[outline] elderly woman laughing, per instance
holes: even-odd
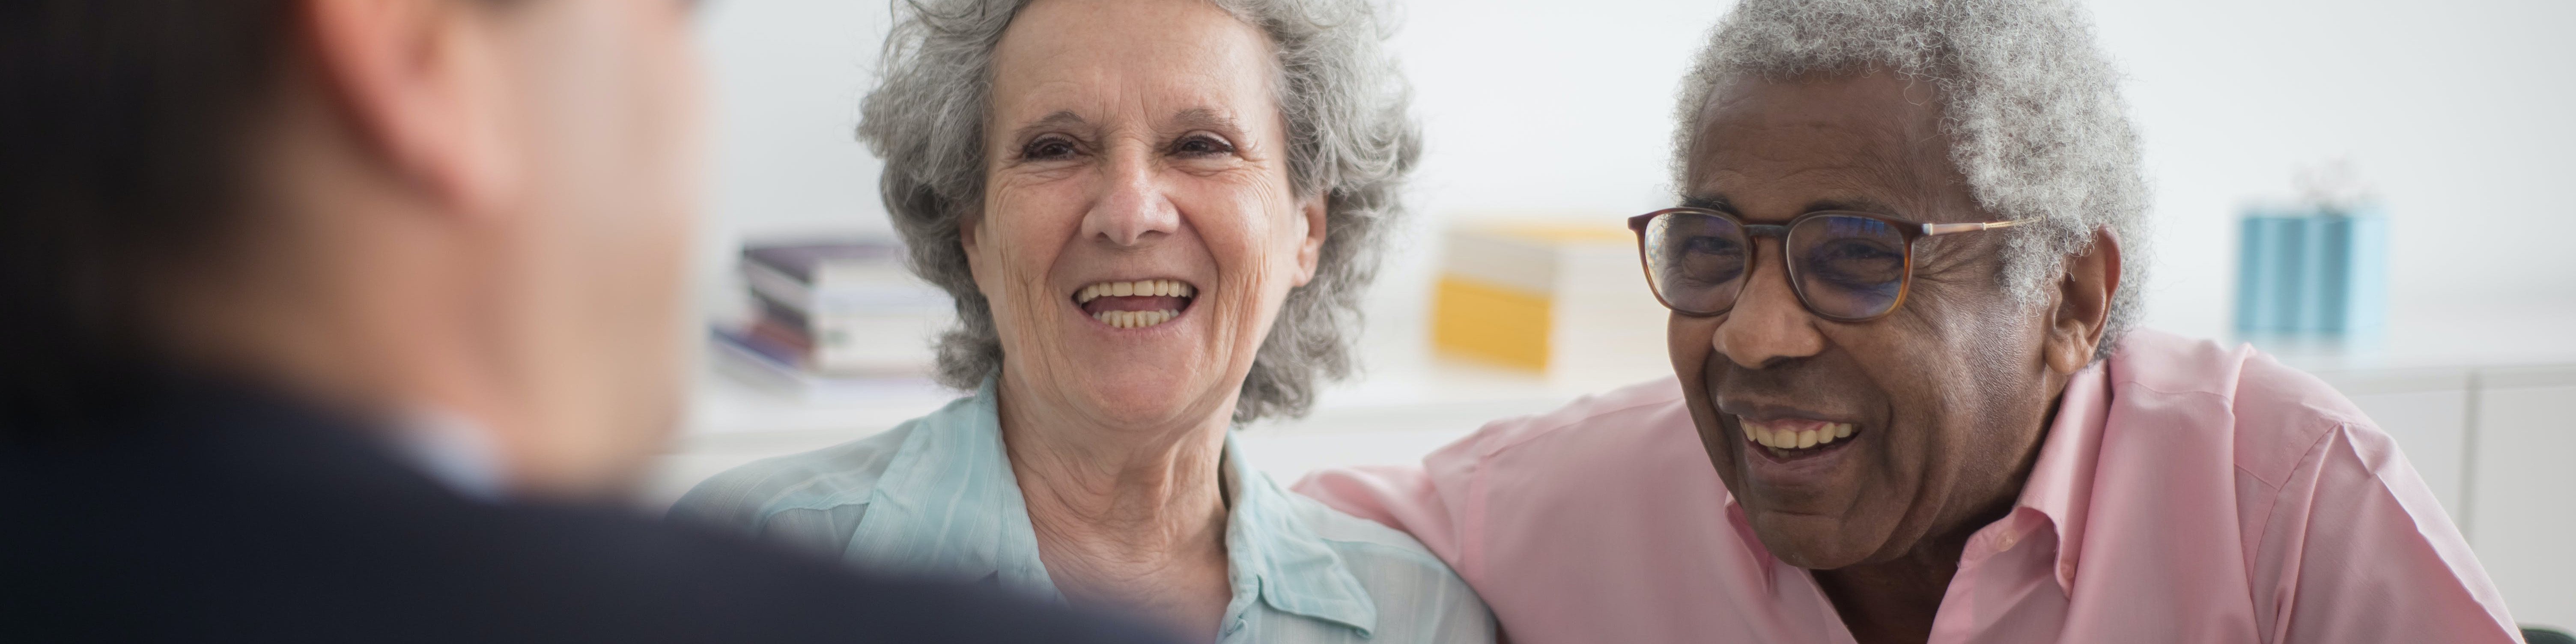
[[[1489,642],[1492,619],[1469,588],[1411,537],[1289,493],[1249,466],[1228,432],[1234,423],[1304,412],[1319,379],[1346,374],[1357,290],[1369,279],[1380,230],[1400,212],[1394,192],[1419,151],[1418,134],[1371,8],[1359,0],[929,0],[900,4],[880,86],[866,100],[860,133],[887,162],[881,189],[920,274],[957,297],[961,326],[940,339],[940,379],[975,394],[882,434],[823,450],[753,463],[700,484],[672,512],[811,547],[859,565],[1001,585],[1073,602],[1141,611],[1196,637],[1228,642]]]

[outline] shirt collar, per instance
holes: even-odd
[[[439,407],[419,407],[401,417],[395,424],[391,442],[394,454],[430,478],[462,496],[483,502],[496,502],[505,499],[507,491],[498,448],[485,426],[467,417]]]
[[[1344,624],[1366,635],[1374,631],[1377,619],[1377,607],[1340,556],[1295,513],[1297,499],[1250,465],[1231,434],[1227,435],[1222,474],[1230,493],[1227,547],[1235,594],[1238,599],[1256,591],[1263,602],[1279,611]]]
[[[2017,540],[2033,529],[2052,528],[2057,532],[2055,580],[2070,594],[2080,558],[2094,472],[2098,462],[2100,441],[2111,403],[2106,362],[2094,364],[2071,378],[2060,398],[2047,436],[2017,502],[2015,511],[1997,523],[2026,522],[2007,526]],[[1777,563],[1758,539],[1735,496],[1728,492],[1723,509],[1745,546],[1761,560]],[[1776,566],[1764,567],[1765,583],[1776,584]],[[2035,526],[2027,523],[2032,512],[2045,520]],[[1988,538],[1988,531],[1982,530],[1972,540]]]
[[[1061,602],[1063,598],[1047,576],[1016,478],[1008,463],[999,431],[994,382],[988,379],[977,392],[907,424],[911,428],[868,497],[867,509],[849,544],[849,554],[868,565],[900,573],[987,582]]]
[[[917,420],[869,496],[868,508],[853,537],[850,550],[871,565],[900,572],[983,581],[1061,601],[1063,596],[1046,574],[1025,503],[1003,445],[998,422],[996,385],[989,378],[976,393]],[[1295,498],[1249,464],[1231,434],[1227,435],[1220,472],[1230,496],[1226,541],[1234,607],[1247,607],[1251,597],[1278,611],[1344,624],[1368,634],[1376,626],[1377,608],[1340,556],[1296,514]]]
[[[2043,515],[2056,531],[2057,554],[2056,577],[2062,589],[2071,594],[2080,559],[2101,440],[2112,403],[2106,361],[2089,366],[2071,378],[2061,396],[2047,436],[2017,502],[2016,515],[2023,507]]]

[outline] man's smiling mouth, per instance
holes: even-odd
[[[1841,445],[1846,445],[1857,430],[1855,424],[1799,419],[1783,419],[1768,421],[1756,421],[1738,416],[1737,420],[1746,441],[1776,460],[1792,460],[1821,454]]]

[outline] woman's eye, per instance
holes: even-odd
[[[1228,154],[1233,153],[1233,147],[1220,139],[1205,135],[1193,135],[1182,139],[1174,145],[1174,152],[1182,156],[1195,157]]]
[[[1054,160],[1068,158],[1074,155],[1077,151],[1071,142],[1056,137],[1047,137],[1032,141],[1023,148],[1021,155],[1026,160]]]

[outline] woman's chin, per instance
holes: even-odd
[[[1231,416],[1231,408],[1220,403],[1232,392],[1211,382],[1176,381],[1165,374],[1151,374],[1133,378],[1100,378],[1087,383],[1078,397],[1094,408],[1092,414],[1109,424],[1137,428],[1200,424],[1211,418]]]

